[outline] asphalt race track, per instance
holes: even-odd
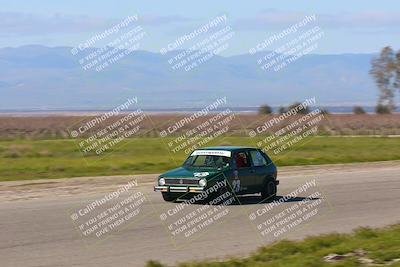
[[[160,194],[152,191],[153,181],[157,175],[149,175],[130,177],[83,178],[0,183],[0,252],[1,266],[142,266],[151,259],[170,264],[183,261],[207,259],[221,259],[231,256],[243,257],[265,244],[285,238],[298,239],[310,235],[332,232],[347,232],[361,226],[378,227],[400,222],[400,161],[383,163],[371,163],[342,165],[281,168],[278,176],[280,181],[277,201],[281,200],[280,204],[261,203],[258,196],[249,196],[240,198],[241,203],[227,206],[206,206],[199,204],[186,206],[181,203],[167,203],[163,201]],[[92,233],[84,236],[78,225],[87,223],[88,217],[72,218],[71,215],[116,189],[132,180],[139,182],[132,190],[122,194],[113,202],[106,203],[118,213],[121,209],[113,205],[122,199],[131,200],[131,209],[125,209],[125,223],[113,224],[112,230],[97,237]],[[106,205],[88,210],[86,214],[101,214],[106,210]],[[290,198],[283,197],[296,190],[299,194]],[[308,183],[309,187],[301,193],[297,190]],[[193,228],[178,228],[189,223]],[[311,194],[314,198],[306,201]],[[201,221],[204,214],[209,216]],[[268,232],[260,233],[267,228]],[[315,181],[315,186],[309,185]]]

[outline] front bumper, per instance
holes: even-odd
[[[194,186],[171,186],[165,185],[167,186],[154,186],[154,191],[157,192],[165,192],[180,193],[184,193],[188,192],[193,193],[200,193],[204,191],[205,191],[205,189],[204,187]]]

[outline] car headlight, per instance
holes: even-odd
[[[203,178],[199,180],[199,185],[203,187],[205,187],[207,183],[207,180]]]
[[[165,185],[165,179],[164,178],[160,178],[159,181],[159,185],[161,186]]]

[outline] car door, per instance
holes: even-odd
[[[250,154],[253,167],[254,171],[254,185],[258,188],[263,185],[265,179],[269,174],[268,163],[265,157],[258,150],[254,149],[255,150],[251,150],[249,154]]]
[[[255,182],[254,177],[254,172],[253,168],[251,164],[250,154],[246,151],[242,150],[244,151],[239,151],[234,153],[234,158],[235,168],[233,174],[232,187],[234,192],[238,194],[244,194],[249,193],[253,191]]]

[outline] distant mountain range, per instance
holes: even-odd
[[[306,55],[279,72],[261,70],[257,63],[257,59],[266,54],[242,55],[227,57],[215,56],[203,64],[188,72],[181,70],[173,70],[167,60],[180,51],[175,51],[165,55],[143,51],[135,51],[99,73],[94,70],[84,71],[79,64],[80,57],[71,55],[71,47],[49,47],[32,45],[15,48],[0,48],[0,110],[59,109],[67,110],[80,109],[88,110],[110,108],[123,102],[129,97],[137,96],[141,108],[170,109],[201,107],[220,97],[227,96],[228,106],[237,107],[256,107],[262,104],[268,104],[276,106],[283,105],[315,96],[318,104],[341,106],[358,104],[367,105],[375,105],[377,97],[377,89],[368,73],[373,54]]]

